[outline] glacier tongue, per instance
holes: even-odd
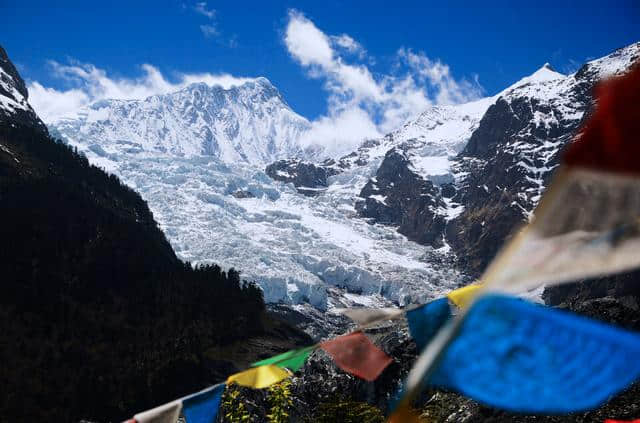
[[[328,289],[339,288],[344,293],[343,302],[353,303],[353,294],[378,298],[401,305],[432,298],[459,283],[459,274],[446,265],[430,264],[429,254],[438,255],[435,251],[407,240],[393,228],[369,224],[355,215],[352,196],[340,190],[325,193],[313,198],[298,194],[293,185],[274,182],[260,169],[250,165],[224,163],[217,158],[204,156],[181,157],[163,153],[135,152],[104,155],[90,144],[67,136],[67,141],[85,153],[91,161],[112,170],[143,196],[178,254],[183,259],[198,263],[212,262],[242,270],[244,278],[257,281],[264,291],[266,301],[293,304],[308,303],[319,309],[328,309],[337,300],[328,298]]]

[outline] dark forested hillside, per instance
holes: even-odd
[[[0,421],[77,421],[83,418],[98,421],[118,421],[138,411],[195,390],[223,378],[237,367],[238,361],[223,361],[217,349],[242,339],[262,337],[274,348],[284,348],[290,340],[305,341],[304,336],[265,315],[261,291],[253,285],[242,282],[236,271],[222,272],[218,266],[193,267],[177,258],[141,197],[114,177],[89,164],[87,160],[63,143],[53,140],[41,126],[0,119],[0,360]]]

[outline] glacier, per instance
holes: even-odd
[[[373,224],[357,216],[354,205],[359,190],[374,173],[386,146],[374,152],[364,166],[354,165],[329,178],[329,188],[312,197],[301,196],[292,185],[272,180],[264,171],[265,163],[281,158],[304,157],[305,153],[296,141],[309,123],[290,109],[276,89],[264,77],[227,90],[196,83],[174,93],[153,96],[143,100],[104,100],[48,124],[51,132],[84,153],[92,163],[116,175],[143,196],[179,257],[194,263],[216,263],[226,268],[233,267],[242,271],[243,278],[258,282],[268,303],[307,304],[321,311],[347,305],[402,305],[425,301],[462,284],[463,276],[448,263],[446,254],[409,241],[392,227]]]

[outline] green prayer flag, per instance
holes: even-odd
[[[272,364],[282,368],[286,368],[294,372],[302,367],[315,348],[315,346],[312,346],[290,351],[253,363],[253,367]]]

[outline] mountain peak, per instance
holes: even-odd
[[[263,85],[261,86],[271,87],[275,88],[269,79],[265,77],[261,76],[256,78],[255,79],[254,81],[258,84]]]
[[[521,81],[527,81],[524,83],[541,82],[547,81],[564,78],[565,76],[567,76],[554,70],[550,63],[546,62],[544,65],[535,72],[529,76],[522,79]]]
[[[156,95],[140,100],[105,100],[67,119],[60,120],[52,123],[58,132],[70,142],[91,137],[93,143],[100,146],[103,156],[107,159],[125,153],[133,148],[141,152],[167,154],[181,157],[198,155],[211,156],[230,163],[242,162],[262,166],[281,158],[298,155],[300,151],[298,141],[300,134],[310,126],[306,119],[292,111],[279,92],[267,78],[260,77],[227,87],[219,84],[210,85],[205,82],[195,82],[176,92]]]
[[[521,79],[495,96],[498,97],[514,89],[530,84],[535,84],[555,80],[561,79],[567,76],[554,70],[550,64],[547,62],[532,74]]]

